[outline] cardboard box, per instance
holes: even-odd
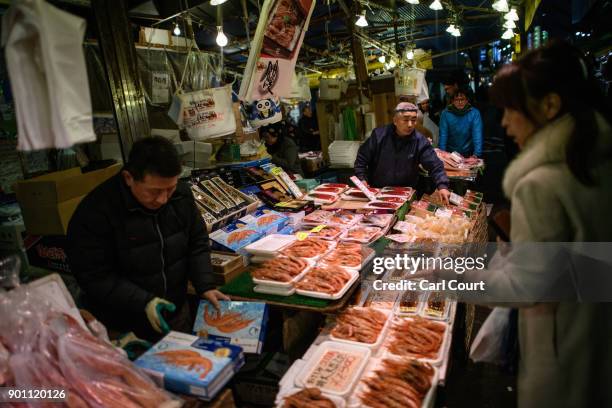
[[[207,300],[200,300],[193,328],[194,335],[224,344],[229,344],[241,347],[245,353],[261,353],[266,332],[268,316],[268,307],[265,303],[261,302],[219,301],[221,310],[219,314]],[[237,314],[237,317],[226,324],[221,323],[233,314]]]
[[[160,385],[170,391],[182,394],[192,395],[205,400],[210,401],[244,364],[244,355],[240,347],[213,342],[186,334],[172,331],[135,361],[136,365],[144,370]],[[198,359],[210,365],[209,368],[197,363]],[[180,357],[185,355],[189,356],[188,360]]]
[[[0,250],[20,250],[25,248],[24,244],[25,228],[23,222],[0,225]]]
[[[40,236],[28,235],[24,240],[29,265],[64,273],[71,272],[66,251],[67,241],[65,236]]]
[[[15,189],[22,213],[26,230],[31,235],[66,235],[69,220],[84,196],[104,181],[116,174],[121,168],[121,164],[116,164],[103,169],[81,174],[80,168],[74,168],[45,175],[16,183]]]

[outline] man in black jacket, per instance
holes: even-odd
[[[214,287],[207,232],[188,186],[177,181],[181,170],[181,163],[172,142],[160,137],[149,137],[134,143],[127,163],[122,171],[96,188],[82,200],[72,218],[68,227],[69,257],[72,271],[86,296],[86,306],[104,323],[114,330],[135,332],[140,338],[153,339],[172,328],[181,331],[191,331],[191,320],[186,300],[188,280],[192,282],[198,294],[217,305],[218,299],[228,299]]]
[[[437,156],[429,141],[421,134],[415,130],[417,119],[417,107],[412,102],[401,102],[396,108],[393,123],[373,130],[372,134],[360,147],[354,164],[355,174],[358,178],[367,181],[371,187],[396,186],[416,186],[418,179],[418,167],[420,163],[429,172],[443,200],[447,202],[450,195],[448,188],[449,181],[444,169],[443,163]]]

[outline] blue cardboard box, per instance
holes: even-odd
[[[207,300],[201,300],[198,309],[193,329],[194,334],[204,338],[225,344],[240,346],[245,353],[261,353],[267,327],[268,313],[268,307],[264,302],[219,301],[221,309],[219,314]]]
[[[207,401],[211,400],[244,364],[244,355],[240,347],[216,342],[183,333],[172,331],[134,362],[141,368],[161,386],[170,391],[181,394],[192,395]]]

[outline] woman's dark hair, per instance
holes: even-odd
[[[610,122],[610,111],[602,94],[580,50],[565,42],[554,41],[543,47],[529,52],[519,60],[504,66],[497,74],[490,90],[491,101],[497,106],[519,111],[537,125],[534,115],[528,108],[528,99],[539,100],[551,92],[560,95],[562,108],[558,116],[568,113],[575,119],[575,126],[566,148],[566,161],[571,172],[579,181],[586,185],[594,185],[592,170],[597,163],[592,157],[599,131],[594,113],[598,112]]]
[[[169,140],[160,136],[152,136],[141,139],[134,143],[130,152],[128,160],[124,167],[132,176],[136,181],[142,181],[146,174],[169,178],[178,176],[182,170],[181,162],[173,143]]]
[[[274,123],[276,124],[265,125],[267,126],[262,126],[260,129],[260,134],[262,137],[267,133],[271,135],[280,139],[284,136],[283,127],[281,123]]]

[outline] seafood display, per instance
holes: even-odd
[[[317,187],[322,188],[338,188],[344,190],[348,189],[350,187],[346,184],[340,183],[324,183]]]
[[[361,401],[365,406],[373,408],[402,407],[410,407],[417,408],[421,406],[424,398],[432,386],[432,380],[435,373],[434,369],[430,364],[409,359],[383,359],[380,369],[375,370],[373,374],[362,380],[367,389],[359,396]]]
[[[363,258],[361,245],[352,243],[341,243],[330,253],[323,258],[322,262],[329,266],[339,266],[351,268],[361,268]]]
[[[184,369],[191,370],[198,372],[201,379],[204,379],[212,369],[212,363],[208,358],[201,356],[198,352],[191,350],[169,350],[169,351],[156,352],[155,356],[161,359],[166,363],[173,366],[180,367]]]
[[[418,358],[436,359],[440,351],[444,337],[446,326],[442,323],[435,322],[419,317],[398,319],[393,323],[388,341],[388,350],[393,354],[401,356],[406,356]]]
[[[312,191],[306,197],[307,200],[318,201],[325,203],[330,203],[330,204],[338,200],[339,196],[337,194],[329,193],[324,193],[320,192]]]
[[[400,203],[396,203],[381,201],[371,201],[363,208],[368,209],[383,209],[396,210],[402,206],[402,204]]]
[[[348,230],[342,235],[342,240],[350,241],[354,241],[364,243],[368,243],[379,237],[382,233],[381,229],[377,227],[356,227]]]
[[[315,238],[319,239],[332,240],[336,239],[344,231],[340,227],[336,226],[329,225],[324,228],[314,231],[309,231],[309,235]]]
[[[325,224],[330,217],[331,217],[332,213],[327,211],[321,210],[315,210],[315,211],[311,213],[304,217],[303,222],[305,224],[314,225]]]
[[[267,261],[258,268],[251,272],[251,276],[256,279],[263,280],[267,280],[283,282],[289,282],[301,273],[308,267],[308,263],[302,259],[294,257],[277,257],[277,258]]]
[[[248,204],[243,197],[237,189],[228,184],[219,177],[212,178],[212,182],[228,196],[233,202],[237,207],[242,207]]]
[[[402,197],[389,195],[381,195],[377,197],[377,201],[379,201],[391,203],[397,203],[402,204],[407,201],[407,199]]]
[[[242,329],[248,326],[255,319],[248,319],[238,312],[227,312],[223,313],[215,311],[209,314],[208,305],[205,305],[203,318],[207,325],[214,327],[219,331],[223,333],[231,333]]]
[[[338,194],[342,193],[344,189],[343,188],[335,187],[323,187],[319,186],[314,189],[315,192],[325,193],[329,193]]]
[[[280,252],[284,255],[291,257],[314,258],[327,252],[330,248],[332,244],[328,241],[317,239],[312,238],[308,238],[301,241],[296,241]]]
[[[201,188],[211,196],[213,197],[228,209],[231,210],[235,208],[236,206],[232,200],[220,189],[219,189],[215,183],[210,180],[203,180],[198,183]]]
[[[433,292],[429,294],[424,312],[426,315],[441,318],[445,316],[446,312],[447,303],[445,299],[443,294],[439,292]]]
[[[263,226],[268,225],[281,218],[280,215],[272,214],[268,214],[257,219],[256,224],[259,226]]]
[[[378,227],[383,228],[387,227],[392,221],[395,215],[391,214],[384,214],[370,213],[364,215],[362,219],[360,220],[360,224],[366,226],[374,226]]]
[[[375,344],[387,320],[387,316],[381,311],[371,308],[350,308],[345,311],[336,318],[336,322],[331,334],[335,338],[354,341],[362,343]]]
[[[356,214],[348,211],[341,211],[332,214],[327,221],[330,224],[344,227],[351,226],[362,218],[361,215]]]
[[[323,395],[322,394],[319,388],[311,387],[313,388],[306,388],[300,391],[285,397],[284,398],[284,403],[281,408],[335,408],[336,406],[333,401]]]
[[[209,194],[202,190],[199,186],[193,185],[191,188],[195,199],[198,204],[202,206],[216,217],[217,217],[223,214],[227,211],[226,207],[211,197]]]
[[[419,307],[420,293],[415,291],[407,291],[399,298],[398,312],[402,314],[413,314],[417,312]]]
[[[318,266],[311,270],[295,285],[296,289],[300,289],[306,291],[319,292],[332,295],[341,291],[351,278],[351,274],[341,269],[334,269],[327,267]]]

